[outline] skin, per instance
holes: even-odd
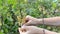
[[[44,34],[43,29],[45,32],[45,34],[59,34],[55,32],[54,32],[41,28],[39,28],[35,26],[23,26],[20,28],[19,29],[20,34]]]
[[[45,32],[45,34],[60,34],[60,33],[58,33],[51,31],[41,28],[35,27],[37,26],[31,26],[34,25],[38,25],[43,24],[43,23],[42,19],[38,19],[30,16],[26,16],[25,24],[24,22],[23,25],[20,29],[19,27],[19,30],[20,34],[44,34],[43,29]],[[48,25],[53,26],[51,25],[56,26],[60,26],[60,17],[53,17],[49,18],[44,18],[44,24],[46,25]]]
[[[51,17],[49,18],[44,18],[44,23],[45,25],[56,26],[60,26],[60,17]],[[26,18],[27,22],[23,25],[38,25],[43,24],[43,19],[38,19],[30,16],[26,16]]]

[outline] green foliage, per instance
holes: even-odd
[[[24,18],[24,16],[29,15],[30,15],[37,18],[42,18],[44,15],[45,18],[57,16],[60,16],[60,0],[55,0],[57,1],[53,0],[0,0],[0,34],[19,34],[18,30],[19,24],[20,21],[21,23],[21,19],[19,20],[18,21],[19,17],[18,19],[17,16],[22,17]],[[46,26],[47,25],[45,25],[44,29],[45,28],[52,31],[60,32],[60,30],[57,26],[57,29],[56,27]],[[38,26],[43,28],[43,26],[43,25],[40,25]],[[20,11],[21,11],[21,12],[20,13]],[[22,15],[23,16],[21,16],[21,15]]]

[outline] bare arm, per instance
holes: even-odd
[[[50,18],[44,18],[44,24],[47,25],[59,26],[60,26],[60,17],[52,17]],[[43,23],[42,19],[37,19],[41,21],[37,23],[42,24],[43,24],[42,21]]]
[[[39,28],[35,26],[22,26],[22,28],[19,28],[19,30],[20,34],[44,34],[43,29],[45,32],[45,34],[58,34],[58,33],[51,31],[41,28]]]
[[[44,24],[47,25],[59,26],[60,26],[60,17],[51,17],[49,18],[44,18]],[[28,18],[31,19],[24,25],[38,25],[43,24],[43,19],[40,19],[34,18],[30,16],[26,18]]]

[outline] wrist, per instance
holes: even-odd
[[[43,24],[43,23],[42,19],[37,19],[38,23],[39,24]]]

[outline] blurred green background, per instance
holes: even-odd
[[[0,0],[0,34],[19,34],[18,29],[20,25],[21,21],[22,23],[22,18],[25,18],[26,15],[28,15],[32,16],[36,18],[42,18],[44,15],[44,19],[45,18],[51,17],[60,16],[60,0]],[[58,32],[60,32],[60,27],[52,26],[48,26],[46,25],[43,27],[43,25],[39,25],[39,27],[43,28],[53,31]],[[23,20],[24,22],[24,19]]]

